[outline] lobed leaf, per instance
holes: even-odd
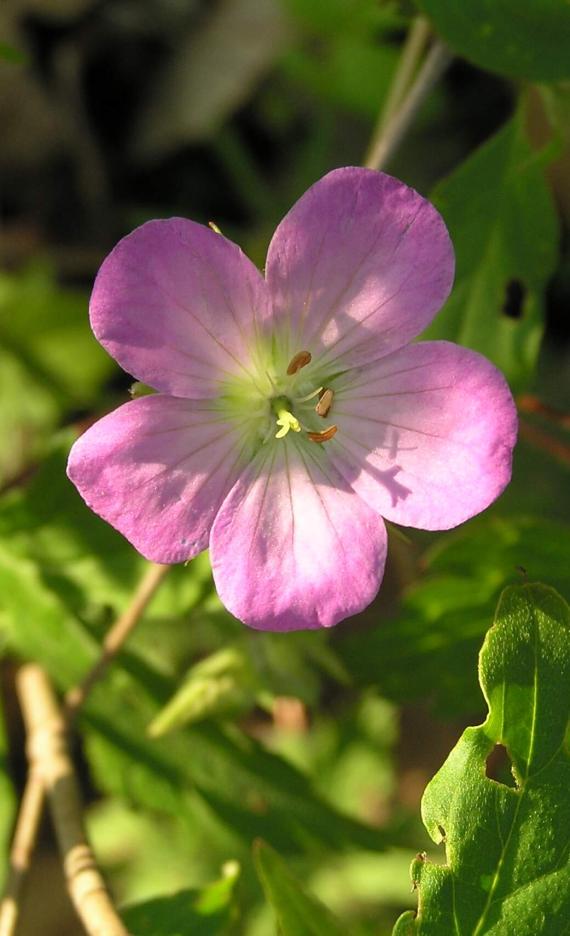
[[[570,708],[570,608],[554,590],[542,585],[526,585],[507,589],[500,600],[494,624],[489,631],[480,654],[480,683],[489,711],[486,721],[478,727],[468,727],[441,769],[427,787],[422,802],[422,819],[433,841],[445,845],[447,864],[438,866],[421,854],[412,865],[412,880],[418,891],[418,916],[406,913],[395,926],[394,936],[438,936],[453,932],[495,936],[516,932],[517,936],[558,936],[567,930],[570,913],[570,856],[568,832],[570,825],[570,759],[566,741]],[[499,782],[489,776],[492,753],[507,752],[514,781]]]

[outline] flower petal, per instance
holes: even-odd
[[[405,345],[428,325],[449,294],[454,272],[453,249],[443,220],[432,205],[412,189],[386,174],[359,168],[343,168],[329,173],[306,192],[278,226],[269,249],[266,276],[273,297],[276,317],[290,323],[290,354],[304,348],[334,367],[336,360],[342,358],[342,366],[364,365]]]
[[[68,474],[88,506],[118,530],[148,559],[164,563],[183,562],[207,548],[210,528],[217,510],[239,474],[241,441],[239,433],[224,422],[203,402],[152,394],[125,404],[96,423],[83,434],[72,447],[68,464]]]
[[[91,324],[96,337],[126,371],[160,391],[198,399],[215,396],[220,378],[247,374],[256,326],[269,315],[268,290],[261,275],[239,248],[221,235],[199,224],[179,218],[147,222],[120,241],[102,264],[95,283],[90,305]]]
[[[229,494],[215,520],[210,540],[211,558],[216,586],[221,600],[236,617],[255,628],[282,631],[332,625],[366,607],[374,598],[382,578],[386,552],[386,532],[382,522],[327,463],[316,445],[314,453],[288,437],[281,442],[265,446]]]
[[[380,361],[346,375],[344,385],[336,391],[333,418],[339,430],[328,446],[329,454],[347,481],[374,509],[391,521],[424,529],[447,529],[458,525],[483,510],[500,494],[510,480],[512,455],[517,429],[516,409],[505,378],[489,361],[474,351],[443,341],[414,344]]]

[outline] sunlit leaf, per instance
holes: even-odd
[[[541,157],[532,151],[524,135],[522,115],[518,114],[435,189],[432,198],[446,220],[456,253],[456,281],[450,298],[424,337],[453,340],[483,353],[502,369],[514,389],[526,386],[533,375],[544,326],[544,290],[556,263],[558,234],[552,199],[543,176]]]
[[[123,909],[121,914],[132,936],[219,936],[227,932],[231,918],[233,891],[239,875],[239,867],[233,862],[224,867],[224,875],[220,880],[200,890],[186,890],[167,896],[155,898]]]
[[[393,934],[438,934],[464,932],[478,935],[515,933],[519,936],[556,936],[566,930],[570,916],[570,863],[568,849],[568,829],[570,822],[570,760],[566,743],[570,705],[570,608],[554,590],[539,584],[508,588],[500,601],[494,624],[486,638],[480,657],[480,683],[490,711],[484,724],[466,730],[445,763],[424,792],[421,815],[433,842],[445,844],[446,864],[435,864],[420,855],[412,865],[412,878],[418,893],[418,915],[405,914],[396,926]],[[494,778],[491,754],[508,757],[510,772]]]

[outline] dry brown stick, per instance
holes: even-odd
[[[398,109],[389,120],[369,151],[364,164],[367,168],[382,169],[389,162],[423,103],[452,60],[452,56],[445,44],[436,39],[427,55],[411,87]]]
[[[87,840],[83,823],[80,791],[67,743],[67,723],[46,675],[36,663],[21,667],[17,677],[17,689],[28,737],[27,748],[31,773],[38,777],[47,794],[62,860],[68,890],[77,912],[89,936],[128,936],[128,932],[116,912]]]
[[[0,936],[11,936],[15,933],[19,915],[20,901],[23,885],[30,867],[32,854],[44,805],[44,788],[40,778],[29,773],[21,802],[16,827],[10,853],[10,861],[4,896],[0,909]]]
[[[27,780],[18,816],[10,854],[10,865],[3,899],[0,908],[0,936],[12,936],[16,931],[21,897],[35,846],[45,795],[42,780],[34,771],[30,771]],[[72,720],[96,682],[104,676],[108,667],[138,621],[170,567],[151,564],[142,579],[129,606],[107,633],[100,657],[81,683],[69,691],[66,697],[63,712],[68,722]]]

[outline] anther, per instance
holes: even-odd
[[[208,225],[209,227],[213,232],[221,235],[222,233],[221,229],[218,226],[215,222],[209,220]]]
[[[311,362],[312,356],[310,352],[306,351],[300,351],[295,354],[289,363],[286,373],[290,376],[294,375],[302,368]]]
[[[320,432],[308,432],[307,437],[312,441],[318,443],[323,443],[328,441],[333,438],[337,431],[337,425],[332,425],[324,430]]]
[[[315,407],[315,410],[318,415],[324,418],[327,416],[333,403],[334,393],[332,389],[326,388],[323,391]]]

